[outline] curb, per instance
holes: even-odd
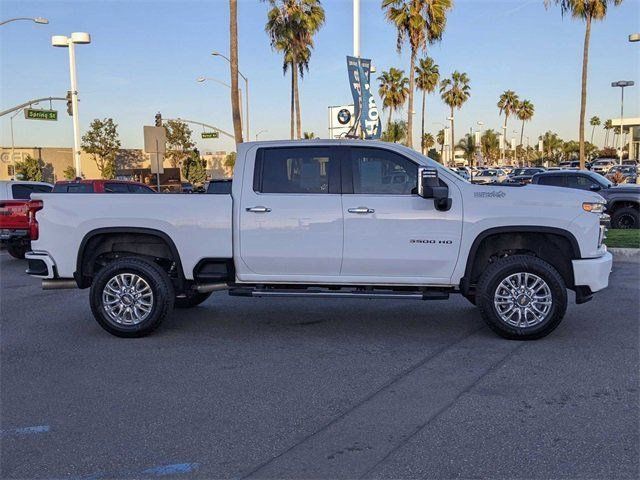
[[[621,262],[640,263],[640,249],[632,248],[609,248],[608,251],[612,253],[614,262]]]

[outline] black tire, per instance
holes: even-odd
[[[612,216],[611,225],[613,229],[636,229],[640,228],[640,223],[639,212],[636,208],[632,207],[626,207],[615,210]]]
[[[128,338],[145,336],[157,328],[173,308],[175,295],[173,285],[167,273],[158,265],[145,259],[134,257],[126,257],[111,262],[99,271],[93,280],[90,292],[90,299],[91,309],[95,318],[102,328],[115,336]],[[144,280],[150,288],[152,295],[150,302],[150,310],[139,323],[131,324],[122,324],[111,318],[103,304],[103,292],[109,281],[121,274],[133,274]]]
[[[184,297],[176,297],[174,303],[174,308],[189,308],[194,307],[200,304],[209,298],[212,292],[201,293],[193,291],[186,293]]]
[[[515,255],[500,259],[489,265],[481,276],[476,289],[476,300],[483,319],[492,330],[504,338],[518,340],[530,340],[542,338],[552,332],[560,323],[564,316],[567,306],[567,294],[565,282],[560,274],[546,261],[530,255]],[[533,274],[543,280],[551,299],[551,304],[548,309],[543,305],[544,313],[538,323],[527,326],[515,326],[502,319],[494,300],[497,291],[502,281],[517,273]],[[519,295],[514,303],[518,303],[522,297],[524,303],[527,299]],[[525,310],[525,318],[530,315]],[[512,316],[511,320],[520,324]],[[521,313],[515,317],[520,318]],[[527,303],[521,307],[524,309]]]
[[[7,250],[9,254],[13,257],[17,259],[24,259],[26,252],[30,251],[30,242],[19,241],[17,242],[12,242],[7,245]]]

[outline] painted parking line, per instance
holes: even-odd
[[[50,431],[50,427],[47,425],[36,425],[38,426],[18,427],[20,428],[8,429],[0,430],[0,437],[11,436],[24,436],[34,434],[46,433]]]
[[[188,474],[197,470],[200,464],[198,463],[177,463],[173,464],[161,465],[151,467],[143,470],[133,471],[105,472],[98,473],[80,478],[83,480],[98,480],[104,478],[153,478],[174,475]]]

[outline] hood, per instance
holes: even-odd
[[[634,184],[623,184],[619,185],[615,185],[607,189],[607,191],[612,194],[614,193],[635,194],[640,194],[640,185]]]

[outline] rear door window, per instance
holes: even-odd
[[[254,191],[261,193],[299,194],[318,194],[339,193],[339,165],[336,150],[328,147],[293,147],[288,148],[261,149],[258,153],[254,178]]]
[[[537,183],[541,185],[556,186],[565,186],[564,177],[560,175],[546,175],[539,177]]]

